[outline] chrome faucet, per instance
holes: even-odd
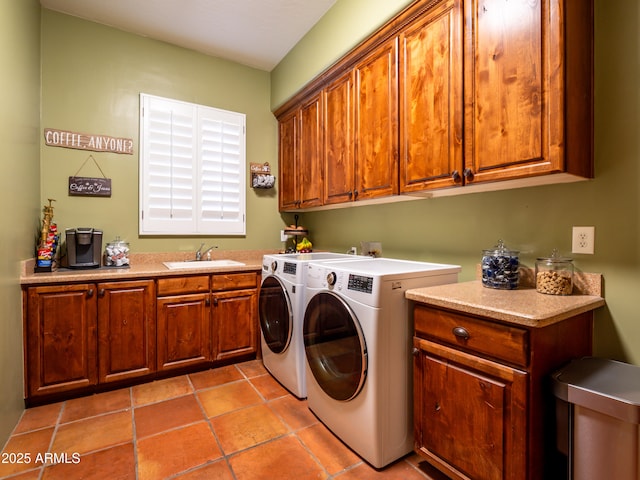
[[[202,248],[203,248],[205,244],[203,242],[195,253],[196,261],[202,261],[205,256],[207,260],[211,260],[211,250],[212,250],[219,247],[216,245],[210,247],[202,253]]]

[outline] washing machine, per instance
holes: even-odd
[[[304,311],[304,283],[307,264],[312,261],[339,260],[356,260],[355,255],[327,252],[313,252],[302,254],[284,254],[264,255],[262,264],[263,275],[259,297],[259,319],[260,323],[262,356],[264,365],[274,378],[298,398],[306,398],[306,391],[304,349],[302,337],[302,323]]]
[[[307,378],[307,400],[309,408],[336,436],[374,467],[381,468],[413,450],[412,399],[412,368],[411,343],[413,326],[409,302],[404,296],[407,289],[457,282],[460,266],[378,258],[356,262],[341,262],[309,263],[307,267],[303,329],[303,340],[306,359],[305,367]]]

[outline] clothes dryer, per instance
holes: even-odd
[[[460,266],[377,258],[355,262],[341,262],[309,263],[306,276],[305,312],[303,326],[303,339],[306,359],[307,399],[309,408],[340,439],[374,467],[381,468],[411,451],[413,447],[412,400],[412,368],[411,351],[412,325],[409,301],[404,297],[407,289],[457,282]]]
[[[339,260],[358,260],[354,255],[326,252],[314,252],[302,254],[276,254],[263,256],[263,277],[259,297],[259,315],[263,363],[272,376],[298,398],[306,398],[306,388],[304,358],[304,349],[301,330],[304,311],[304,283],[307,264],[312,261]]]

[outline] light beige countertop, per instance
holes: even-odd
[[[162,263],[189,260],[194,256],[194,252],[130,253],[130,267],[103,267],[91,269],[77,269],[59,268],[51,272],[41,273],[34,273],[34,259],[22,261],[20,281],[21,285],[41,285],[72,282],[87,282],[144,279],[173,276],[183,276],[196,274],[241,272],[262,270],[262,259],[265,254],[278,253],[274,250],[216,250],[212,259],[217,260],[221,259],[241,262],[245,265],[181,269],[171,270]]]
[[[424,304],[520,325],[532,327],[542,327],[606,305],[602,293],[602,276],[598,274],[576,274],[574,281],[574,294],[566,296],[539,294],[533,286],[525,285],[514,290],[500,290],[483,287],[481,280],[407,290],[405,294],[408,299]]]

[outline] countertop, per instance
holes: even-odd
[[[83,270],[63,268],[59,268],[51,272],[41,273],[34,273],[34,259],[22,261],[20,281],[22,286],[75,282],[86,282],[145,279],[163,277],[213,273],[241,272],[262,270],[262,255],[278,253],[274,250],[216,250],[212,260],[233,260],[244,263],[244,265],[182,269],[169,270],[162,262],[189,260],[194,256],[193,252],[138,253],[130,255],[130,267],[104,267]]]
[[[566,296],[550,295],[538,293],[533,286],[526,285],[514,290],[500,290],[483,287],[481,280],[406,290],[405,294],[406,298],[424,304],[520,325],[531,327],[542,327],[606,305],[602,293],[602,276],[598,274],[582,274],[574,279],[574,294]]]

